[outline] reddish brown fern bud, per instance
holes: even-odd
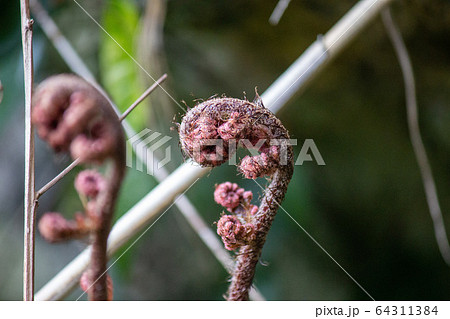
[[[216,186],[216,189],[214,193],[214,198],[216,202],[226,208],[227,210],[236,215],[223,215],[217,224],[217,232],[221,237],[226,249],[233,250],[242,246],[250,244],[256,237],[255,228],[252,223],[254,214],[258,211],[258,207],[251,204],[251,202],[253,195],[251,191],[246,191],[235,183],[226,182]]]
[[[258,156],[245,156],[242,160],[239,166],[239,170],[244,174],[245,178],[251,179],[255,179],[258,177],[262,177],[267,175],[271,175],[276,167],[265,152],[260,155]]]
[[[257,94],[254,102],[230,98],[214,98],[201,103],[187,112],[179,128],[181,146],[184,153],[202,166],[217,166],[227,161],[235,153],[237,145],[258,153],[243,158],[237,169],[247,178],[253,179],[266,176],[271,177],[271,182],[266,188],[264,196],[259,207],[250,204],[252,197],[251,192],[246,192],[235,184],[225,183],[217,186],[214,195],[215,200],[235,216],[226,215],[222,216],[218,223],[218,233],[222,238],[226,248],[232,250],[241,247],[237,256],[237,262],[228,293],[228,300],[247,300],[258,260],[268,232],[276,214],[279,205],[282,201],[293,173],[293,154],[292,147],[289,143],[289,134],[279,120],[267,109],[263,105],[260,98]]]
[[[238,112],[232,112],[229,117],[223,124],[219,126],[217,130],[221,138],[225,140],[238,139],[242,138],[246,135],[248,126],[246,122],[247,122],[247,116],[243,116]]]
[[[108,100],[97,90],[83,79],[73,75],[57,75],[50,78],[40,84],[35,91],[33,98],[32,120],[36,127],[39,136],[57,151],[70,151],[72,157],[80,162],[100,165],[107,159],[112,160],[111,168],[105,180],[99,173],[92,170],[84,171],[79,174],[75,182],[75,186],[83,200],[87,197],[85,216],[78,215],[75,221],[67,221],[61,215],[54,213],[45,215],[41,220],[39,228],[43,236],[50,241],[58,241],[71,238],[75,238],[82,234],[90,233],[92,240],[92,249],[90,270],[93,276],[101,279],[93,281],[93,288],[89,290],[89,300],[104,300],[109,299],[107,280],[101,275],[106,271],[107,254],[106,256],[107,242],[110,229],[114,207],[125,171],[125,137],[118,118]]]
[[[45,140],[57,151],[71,151],[72,158],[79,158],[83,162],[102,162],[105,158],[116,156],[118,148],[125,147],[121,141],[125,139],[117,116],[104,96],[88,83],[80,78],[72,75],[64,74],[51,77],[40,84],[35,91],[33,98],[32,119],[41,138]]]
[[[54,212],[50,212],[43,215],[39,222],[38,227],[39,231],[43,238],[50,242],[58,242],[63,241],[69,239],[78,238],[87,235],[89,230],[83,219],[79,217],[75,221],[71,220],[66,220],[60,213]]]
[[[214,193],[214,198],[216,202],[226,208],[229,212],[245,216],[256,212],[258,208],[257,206],[251,204],[251,202],[253,195],[251,191],[246,191],[235,183],[225,182],[217,185]]]
[[[239,170],[248,178],[254,178],[272,175],[281,164],[280,159],[281,149],[287,150],[282,154],[285,158],[284,166],[292,166],[292,150],[288,144],[289,136],[286,130],[278,119],[267,109],[263,105],[258,95],[255,104],[245,100],[229,98],[215,98],[204,102],[189,111],[185,116],[179,128],[180,139],[183,152],[202,166],[217,166],[225,162],[234,154],[236,145],[251,149],[255,149],[261,154],[253,156],[246,156],[239,166]],[[277,141],[273,146],[272,141]]]
[[[70,151],[73,158],[79,158],[83,162],[88,162],[101,163],[107,158],[115,155],[117,145],[115,133],[118,127],[107,122],[98,122],[93,124],[89,132],[85,134],[81,134],[76,137],[71,144]]]
[[[75,187],[78,192],[79,193],[89,197],[94,198],[98,195],[98,193],[106,188],[106,181],[101,174],[94,170],[85,170],[80,172],[77,176],[75,180]]]
[[[235,183],[226,182],[221,184],[217,185],[214,193],[214,198],[216,202],[231,211],[240,205],[243,198],[244,190]]]
[[[217,232],[222,238],[224,245],[227,250],[234,250],[244,245],[248,245],[256,238],[254,225],[250,223],[242,224],[236,216],[227,215],[223,215],[219,220],[217,224]]]

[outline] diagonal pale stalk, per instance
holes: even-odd
[[[35,219],[35,207],[34,154],[34,140],[33,127],[31,119],[31,101],[33,85],[33,61],[32,38],[32,27],[33,21],[30,17],[29,0],[20,0],[21,17],[22,39],[23,52],[24,74],[25,104],[25,153],[24,212],[24,264],[23,287],[23,299],[31,302],[34,298],[34,251],[35,229],[34,223]]]
[[[361,0],[326,33],[310,46],[261,96],[265,105],[275,113],[281,109],[294,94],[305,88],[318,73],[326,67],[335,57],[339,55],[355,36],[363,31],[385,6],[393,0]],[[181,194],[189,185],[185,185],[186,181],[201,177],[208,173],[211,169],[198,167],[189,162],[182,165],[166,179],[170,180],[175,179],[179,186],[175,187],[165,180],[121,217],[112,230],[108,246],[108,252],[112,253],[119,249],[140,230],[152,220],[175,198],[177,194]],[[36,300],[54,300],[62,298],[76,285],[79,277],[87,266],[88,248],[71,262],[36,294]],[[169,198],[155,197],[163,193]],[[128,230],[124,225],[135,225]],[[163,191],[166,187],[168,192]]]

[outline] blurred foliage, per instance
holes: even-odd
[[[136,56],[136,45],[135,40],[137,36],[139,21],[139,14],[137,6],[132,1],[120,0],[113,0],[106,3],[101,21],[104,28],[109,34],[103,33],[102,34],[99,46],[99,63],[101,72],[101,78],[105,88],[109,92],[121,111],[124,112],[143,92],[142,86],[139,80],[139,67],[131,57]],[[147,112],[146,108],[137,108],[127,119],[132,126],[138,131],[142,130],[145,126]]]
[[[449,288],[450,270],[439,255],[418,169],[409,140],[406,122],[402,77],[396,59],[381,23],[378,18],[318,77],[303,94],[295,96],[278,115],[298,142],[294,153],[299,154],[304,139],[313,138],[327,165],[318,167],[313,161],[297,166],[283,207],[301,227],[282,211],[278,213],[261,256],[265,264],[258,266],[255,282],[265,296],[272,300],[368,300],[367,295],[311,240],[310,235],[377,300],[446,300],[450,298]],[[271,26],[267,21],[277,1],[168,0],[163,42],[174,99],[193,106],[196,99],[224,93],[230,96],[253,98],[255,85],[261,93],[321,34],[325,32],[357,2],[348,0],[334,2],[319,0],[292,1],[278,26]],[[227,287],[227,275],[175,208],[170,208],[112,268],[117,299],[156,300],[220,300]],[[450,230],[450,162],[450,41],[450,3],[444,0],[425,1],[406,0],[393,3],[394,15],[399,24],[410,52],[416,76],[421,128],[435,177],[446,224]],[[120,107],[127,108],[143,90],[136,64],[71,1],[49,0],[44,3],[62,30]],[[20,25],[17,2],[10,2],[0,13],[0,79],[4,87],[4,98],[0,108],[0,132],[7,137],[6,127],[22,109],[22,75],[20,51]],[[139,44],[137,40],[146,1],[80,1],[80,3],[134,57]],[[222,210],[213,201],[214,184],[227,180],[236,182],[260,195],[261,191],[256,184],[237,175],[235,167],[225,166],[215,169],[191,188],[187,194],[213,230]],[[51,245],[38,240],[38,288],[84,247],[83,243]],[[53,73],[69,71],[37,25],[34,39],[36,78],[40,80]],[[20,299],[20,254],[2,244],[0,253],[11,258],[0,258],[4,275],[0,277],[2,299]],[[117,217],[124,213],[157,183],[144,173],[129,169],[117,209]],[[47,209],[60,209],[69,215],[81,207],[70,178],[51,195]],[[21,232],[20,220],[9,228],[6,211],[0,210],[0,236],[13,242]],[[137,131],[151,121],[145,107],[134,112],[133,125]],[[52,163],[40,161],[37,174],[42,177],[47,170],[41,168]],[[174,106],[179,120],[183,111]]]

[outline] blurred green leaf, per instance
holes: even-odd
[[[140,95],[143,91],[139,81],[139,68],[133,60],[127,53],[134,57],[136,47],[134,41],[138,33],[139,17],[138,9],[135,3],[127,0],[110,0],[105,7],[102,22],[102,24],[111,37],[104,33],[100,42],[99,55],[100,69],[102,82],[105,87],[119,107],[122,112],[126,110]],[[146,109],[142,107],[134,110],[127,118],[129,122],[135,130],[140,130],[144,128],[147,115]]]

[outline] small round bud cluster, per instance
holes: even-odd
[[[254,225],[250,223],[242,224],[236,216],[228,215],[223,215],[219,220],[217,224],[217,232],[221,237],[223,242],[226,249],[231,251],[236,249],[244,245],[247,245],[256,239],[255,230]]]
[[[250,212],[257,210],[257,206],[253,205],[250,203],[253,197],[252,191],[246,191],[235,183],[226,182],[220,184],[216,186],[214,193],[214,200],[219,204],[225,208],[230,212],[235,213],[240,212],[243,210]]]
[[[245,178],[251,179],[255,179],[259,177],[267,176],[271,176],[277,169],[279,165],[279,151],[277,146],[271,146],[260,149],[260,155],[250,156],[245,156],[241,161],[238,168],[240,172],[244,174]]]
[[[214,198],[217,203],[221,205],[235,215],[223,215],[217,223],[217,232],[221,237],[226,249],[233,250],[251,242],[256,238],[254,225],[252,223],[253,217],[258,210],[257,206],[251,204],[251,202],[253,195],[251,191],[246,191],[235,183],[226,182],[216,186],[216,189],[214,193]]]
[[[100,192],[106,188],[106,181],[100,173],[94,170],[84,170],[78,174],[75,180],[75,187],[77,192],[88,197],[93,198],[97,197]]]
[[[60,242],[72,238],[79,238],[84,236],[88,234],[89,230],[89,225],[85,222],[84,217],[80,214],[76,214],[76,220],[68,220],[63,217],[60,213],[54,212],[49,212],[44,215],[40,220],[38,226],[39,231],[43,238],[50,242]]]
[[[85,213],[77,213],[75,216],[75,220],[66,220],[60,213],[54,212],[50,212],[43,215],[39,222],[38,228],[42,236],[49,242],[57,242],[71,239],[75,239],[83,237],[89,234],[89,232],[93,230],[98,223],[96,216],[98,215],[96,211],[96,198],[98,194],[106,189],[106,181],[101,174],[94,170],[84,170],[79,173],[75,180],[75,187],[79,194],[88,197],[88,200]]]

